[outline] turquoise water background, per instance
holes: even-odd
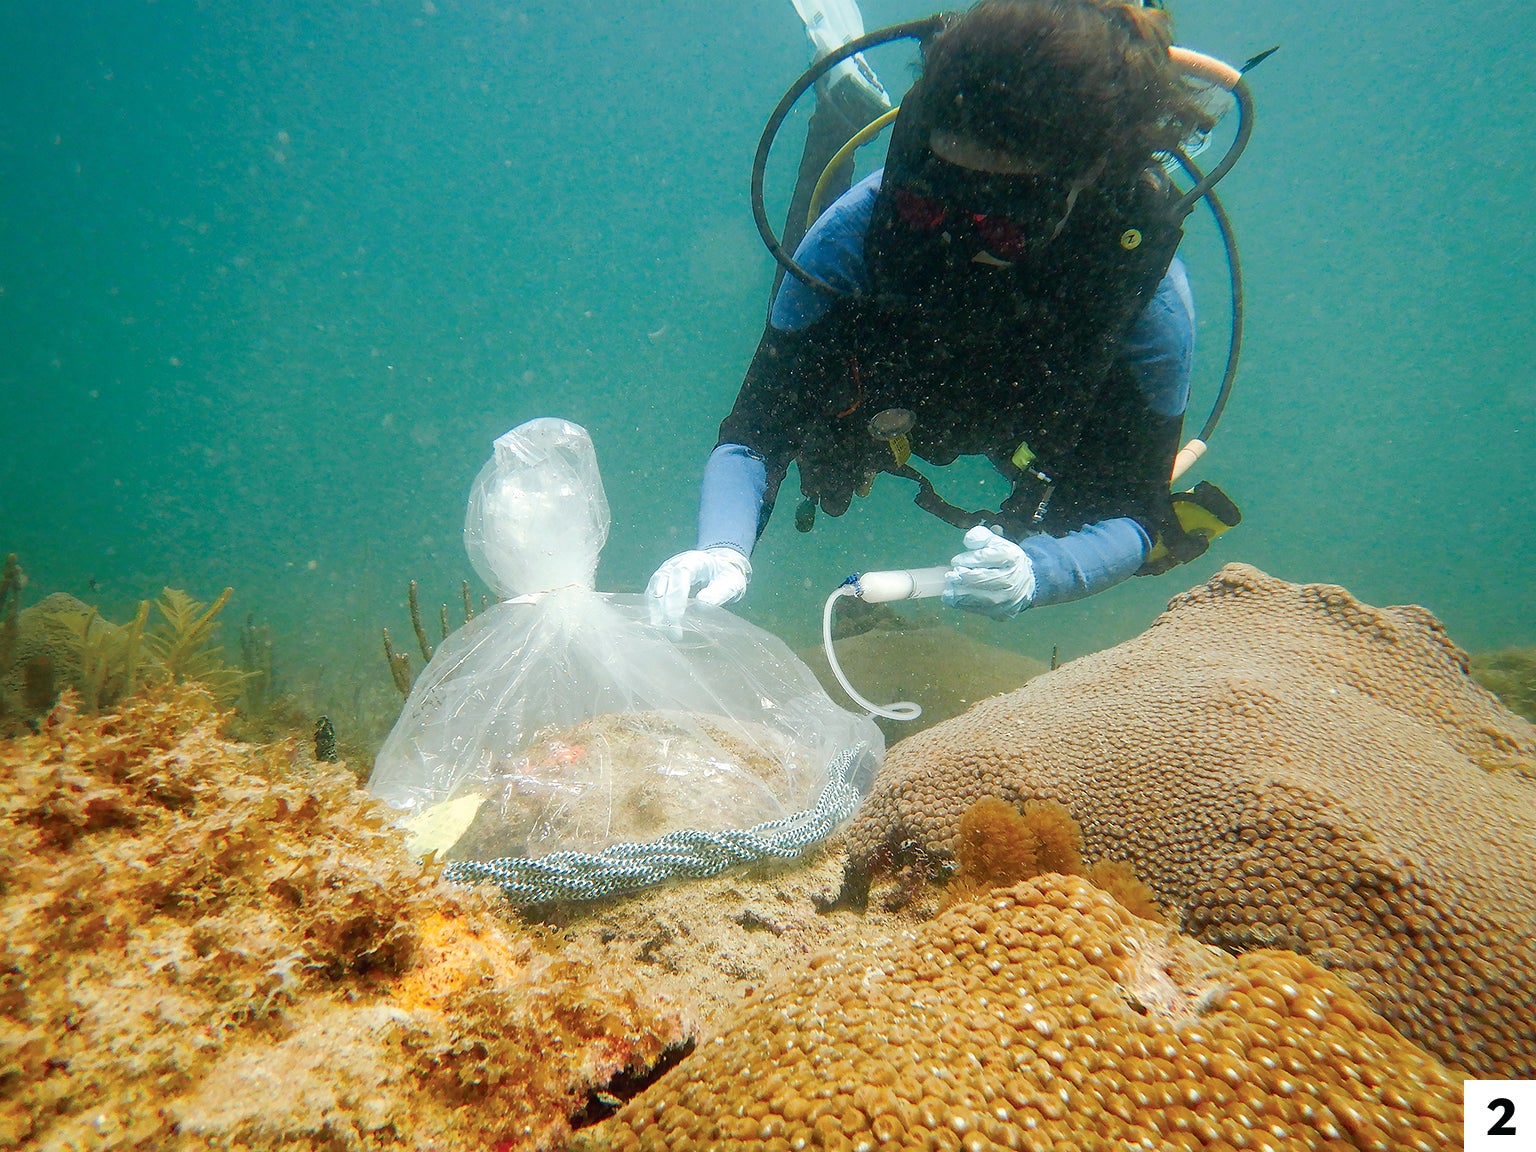
[[[120,620],[167,583],[208,599],[232,584],[231,624],[251,618],[274,629],[281,672],[330,707],[367,684],[390,696],[377,630],[409,635],[403,595],[413,576],[434,606],[472,575],[460,541],[465,497],[497,434],[533,416],[562,415],[587,425],[596,441],[614,517],[600,586],[637,591],[660,560],[691,543],[698,474],[759,335],[773,267],[750,222],[749,162],[765,116],[808,59],[789,1],[490,3],[468,0],[318,4],[118,0],[28,4],[0,1],[0,551],[17,551],[38,595],[70,591]],[[1172,595],[1236,559],[1289,579],[1343,584],[1369,603],[1423,603],[1470,649],[1536,644],[1536,346],[1535,83],[1528,53],[1536,16],[1528,3],[1387,6],[1173,0],[1181,42],[1237,62],[1277,43],[1282,49],[1250,77],[1260,113],[1252,146],[1220,190],[1237,227],[1248,280],[1249,334],[1237,392],[1197,478],[1215,479],[1243,506],[1246,521],[1196,564],[1005,625],[923,610],[991,641],[1065,658],[1136,634]],[[800,538],[783,506],[754,558],[757,577],[743,612],[800,645],[813,639],[823,597],[850,570],[944,563],[959,534],[911,508],[909,488],[889,478],[848,515]],[[1225,344],[1224,272],[1208,221],[1198,217],[1186,247],[1203,316],[1193,425],[1209,407]],[[998,498],[982,471],[961,468],[939,484],[959,504]],[[798,151],[793,123],[769,173],[779,221]],[[869,28],[927,13],[920,3],[866,0]],[[892,47],[873,60],[893,91],[910,79],[910,51]]]

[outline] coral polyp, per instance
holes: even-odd
[[[1191,936],[1234,952],[1266,947],[1294,950],[1338,974],[1393,1025],[1447,1063],[1491,1079],[1536,1077],[1536,1032],[1528,1024],[1536,971],[1536,727],[1504,708],[1469,676],[1467,659],[1427,610],[1413,606],[1373,608],[1338,586],[1288,584],[1249,567],[1229,564],[1207,582],[1178,596],[1145,633],[1114,648],[1072,662],[895,745],[851,829],[850,889],[899,852],[940,862],[954,857],[966,808],[987,796],[1018,806],[1049,800],[1065,805],[1082,826],[1087,857],[1125,860]]]

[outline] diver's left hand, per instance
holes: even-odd
[[[1032,562],[1019,545],[985,526],[976,526],[967,531],[963,543],[967,550],[953,558],[941,599],[944,604],[1001,619],[1011,618],[1029,607],[1035,592],[1036,582]]]

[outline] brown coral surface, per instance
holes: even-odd
[[[1064,803],[1085,829],[1085,856],[1126,860],[1192,935],[1234,951],[1270,946],[1297,951],[1336,971],[1403,1033],[1441,1058],[1485,1077],[1536,1077],[1536,851],[1536,728],[1503,708],[1466,674],[1466,660],[1429,613],[1416,607],[1372,608],[1336,586],[1287,584],[1246,566],[1229,565],[1205,584],[1179,596],[1142,637],[1072,663],[895,747],[851,831],[854,887],[865,869],[914,853],[935,860],[953,855],[960,817],[978,798],[995,795],[1013,803],[1050,799]]]
[[[734,1023],[606,1123],[578,1137],[577,1148],[626,1150],[878,1148],[1077,1150],[1207,1148],[1437,1150],[1459,1146],[1461,1088],[1444,1067],[1405,1040],[1332,975],[1296,955],[1262,950],[1235,958],[1132,915],[1080,878],[1046,875],[952,909],[915,932],[876,947],[821,954],[802,972],[770,986]]]
[[[678,1015],[618,969],[599,972],[533,933],[512,927],[477,893],[449,886],[408,856],[390,814],[363,792],[342,765],[295,766],[293,747],[256,748],[222,738],[223,717],[199,689],[180,688],[131,699],[118,714],[86,718],[60,704],[38,734],[0,747],[0,1147],[206,1149],[529,1149],[557,1146],[570,1132],[570,1119],[619,1072],[642,1073],[683,1037]]]

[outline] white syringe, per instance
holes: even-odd
[[[824,646],[830,668],[849,697],[872,714],[896,720],[914,720],[921,715],[921,708],[916,702],[904,701],[882,706],[870,702],[852,687],[836,659],[832,637],[832,619],[834,606],[838,598],[852,596],[869,603],[885,603],[903,600],[933,597],[943,592],[950,567],[937,567],[868,572],[851,576],[829,596],[824,606],[823,623]]]
[[[937,596],[943,591],[946,577],[951,568],[944,566],[926,568],[877,571],[853,575],[846,586],[851,587],[853,595],[869,603],[881,603]]]

